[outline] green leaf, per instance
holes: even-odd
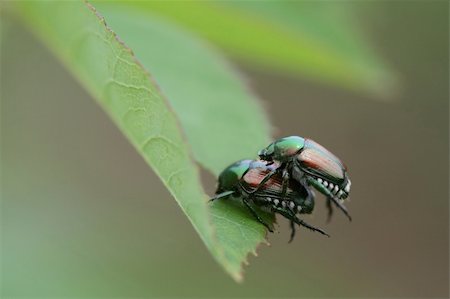
[[[296,75],[300,75],[319,80],[338,86],[375,93],[379,95],[388,95],[393,92],[396,86],[395,76],[378,56],[360,30],[350,7],[341,3],[297,1],[188,1],[184,2],[152,1],[127,1],[125,2],[115,2],[115,5],[161,15],[178,23],[208,39],[234,56],[250,63],[272,68]]]
[[[187,216],[213,256],[235,280],[242,280],[242,266],[249,252],[254,252],[257,245],[265,239],[265,229],[250,216],[238,203],[220,202],[208,206],[207,197],[201,185],[197,167],[190,157],[191,146],[198,160],[217,173],[220,166],[230,163],[240,155],[252,153],[267,140],[267,125],[259,114],[260,110],[233,74],[217,56],[209,52],[207,48],[188,38],[174,28],[156,20],[129,15],[129,21],[142,25],[146,35],[146,46],[171,68],[164,76],[164,62],[154,67],[161,72],[164,91],[174,98],[174,102],[169,103],[146,69],[152,70],[153,65],[142,65],[131,51],[107,25],[98,12],[89,4],[78,2],[36,2],[17,2],[18,13],[34,32],[41,38],[99,103],[162,180]],[[216,100],[212,89],[194,88],[188,84],[200,84],[199,79],[206,76],[204,85],[213,84],[220,93],[229,88],[235,90],[228,94],[238,97],[234,103],[232,98],[227,105],[220,103],[221,110],[207,111],[215,106],[206,102]],[[189,145],[185,141],[172,107],[177,111],[188,137]],[[183,50],[179,46],[175,49],[163,48],[174,44],[177,38],[191,46]],[[151,50],[153,45],[164,42],[162,36],[174,40],[156,50]],[[181,59],[172,56],[175,52],[183,55]],[[170,76],[178,67],[179,76]],[[211,156],[202,157],[208,151],[214,152]],[[237,143],[231,143],[235,140],[242,141],[243,148]],[[273,215],[265,215],[266,219],[273,220]],[[189,81],[191,76],[196,76],[197,80]],[[220,95],[216,95],[219,101],[224,100]],[[183,85],[183,77],[189,82]],[[177,91],[177,83],[183,91]],[[224,147],[218,149],[215,142]],[[173,64],[168,63],[173,59],[177,62]],[[247,110],[255,108],[257,112]],[[226,139],[220,142],[219,137]],[[222,124],[216,126],[215,121]],[[223,132],[213,132],[219,129]],[[224,136],[211,136],[215,134]],[[223,123],[228,123],[224,128]]]
[[[117,6],[114,2],[93,2],[99,12],[105,17],[108,23],[133,51],[140,61],[152,72],[163,92],[168,98],[180,120],[196,160],[216,175],[228,165],[236,160],[254,157],[259,150],[269,143],[269,125],[261,108],[256,102],[255,97],[250,94],[239,77],[225,60],[202,42],[190,34],[156,16]]]

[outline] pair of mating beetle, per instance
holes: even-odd
[[[311,186],[327,197],[326,205],[328,210],[328,219],[330,219],[333,212],[332,204],[336,205],[351,221],[350,216],[341,202],[349,196],[351,182],[348,176],[346,166],[334,155],[322,146],[312,140],[296,136],[290,136],[275,141],[258,153],[260,160],[240,160],[227,167],[219,176],[216,194],[211,201],[231,196],[240,197],[253,216],[271,232],[273,232],[272,228],[261,218],[251,204],[268,208],[273,212],[278,213],[290,220],[291,230],[290,243],[295,235],[295,224],[299,225],[328,236],[326,232],[307,223],[296,216],[300,214],[310,214],[314,207],[314,193]]]

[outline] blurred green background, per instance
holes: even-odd
[[[1,297],[27,297],[295,297],[447,297],[449,280],[448,129],[448,2],[410,2],[350,2],[356,9],[360,23],[378,51],[398,73],[401,89],[391,100],[377,101],[376,97],[343,90],[253,67],[240,62],[238,66],[261,99],[275,127],[275,136],[296,135],[312,137],[343,159],[349,168],[353,184],[349,208],[355,220],[351,223],[337,213],[330,224],[326,226],[324,205],[318,197],[314,216],[309,221],[326,229],[333,236],[329,239],[302,229],[293,244],[287,244],[289,233],[288,224],[280,218],[280,233],[269,235],[270,247],[262,245],[257,258],[251,256],[243,284],[235,284],[214,261],[184,215],[163,185],[102,111],[42,44],[13,19],[4,19],[2,33],[6,36],[1,49],[1,169],[2,173],[1,202]],[[205,189],[211,194],[215,186],[214,178],[204,172]]]

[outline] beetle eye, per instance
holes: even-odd
[[[259,157],[264,160],[270,161],[273,159],[274,149],[274,144],[272,143],[267,147],[263,149],[258,152]]]

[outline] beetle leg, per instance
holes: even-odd
[[[209,200],[211,202],[215,200],[227,197],[234,194],[236,192],[234,191],[226,191],[216,195]]]
[[[332,217],[333,211],[332,202],[330,198],[327,198],[326,203],[326,207],[328,211],[327,220],[328,224],[330,222]]]
[[[348,217],[349,221],[352,221],[352,217],[349,214],[345,206],[340,203],[339,200],[334,197],[330,196],[327,199],[333,202],[344,214]]]
[[[296,231],[295,228],[295,222],[291,220],[290,223],[291,230],[290,241],[289,239],[288,243],[291,243],[293,240],[295,236]]]
[[[281,200],[285,200],[284,199],[286,195],[287,190],[288,182],[290,175],[289,177],[289,172],[288,172],[285,167],[283,170],[282,177],[282,187]]]
[[[299,221],[298,222],[296,221],[296,223],[309,229],[315,232],[318,232],[328,237],[331,237],[326,232],[319,228],[315,227],[296,217],[297,218],[295,219]]]
[[[348,218],[351,222],[352,220],[352,219],[347,210],[345,206],[341,204],[339,200],[326,188],[319,184],[315,179],[311,178],[307,178],[307,182],[327,197],[327,200],[331,200]]]
[[[319,228],[317,228],[296,217],[292,212],[276,207],[273,207],[273,210],[284,216],[286,218],[292,221],[301,226],[303,226],[313,231],[318,232],[326,236],[330,237],[326,232]]]
[[[273,231],[269,225],[263,220],[249,203],[246,199],[243,198],[242,200],[243,202],[249,210],[253,216],[271,232],[273,233]]]

